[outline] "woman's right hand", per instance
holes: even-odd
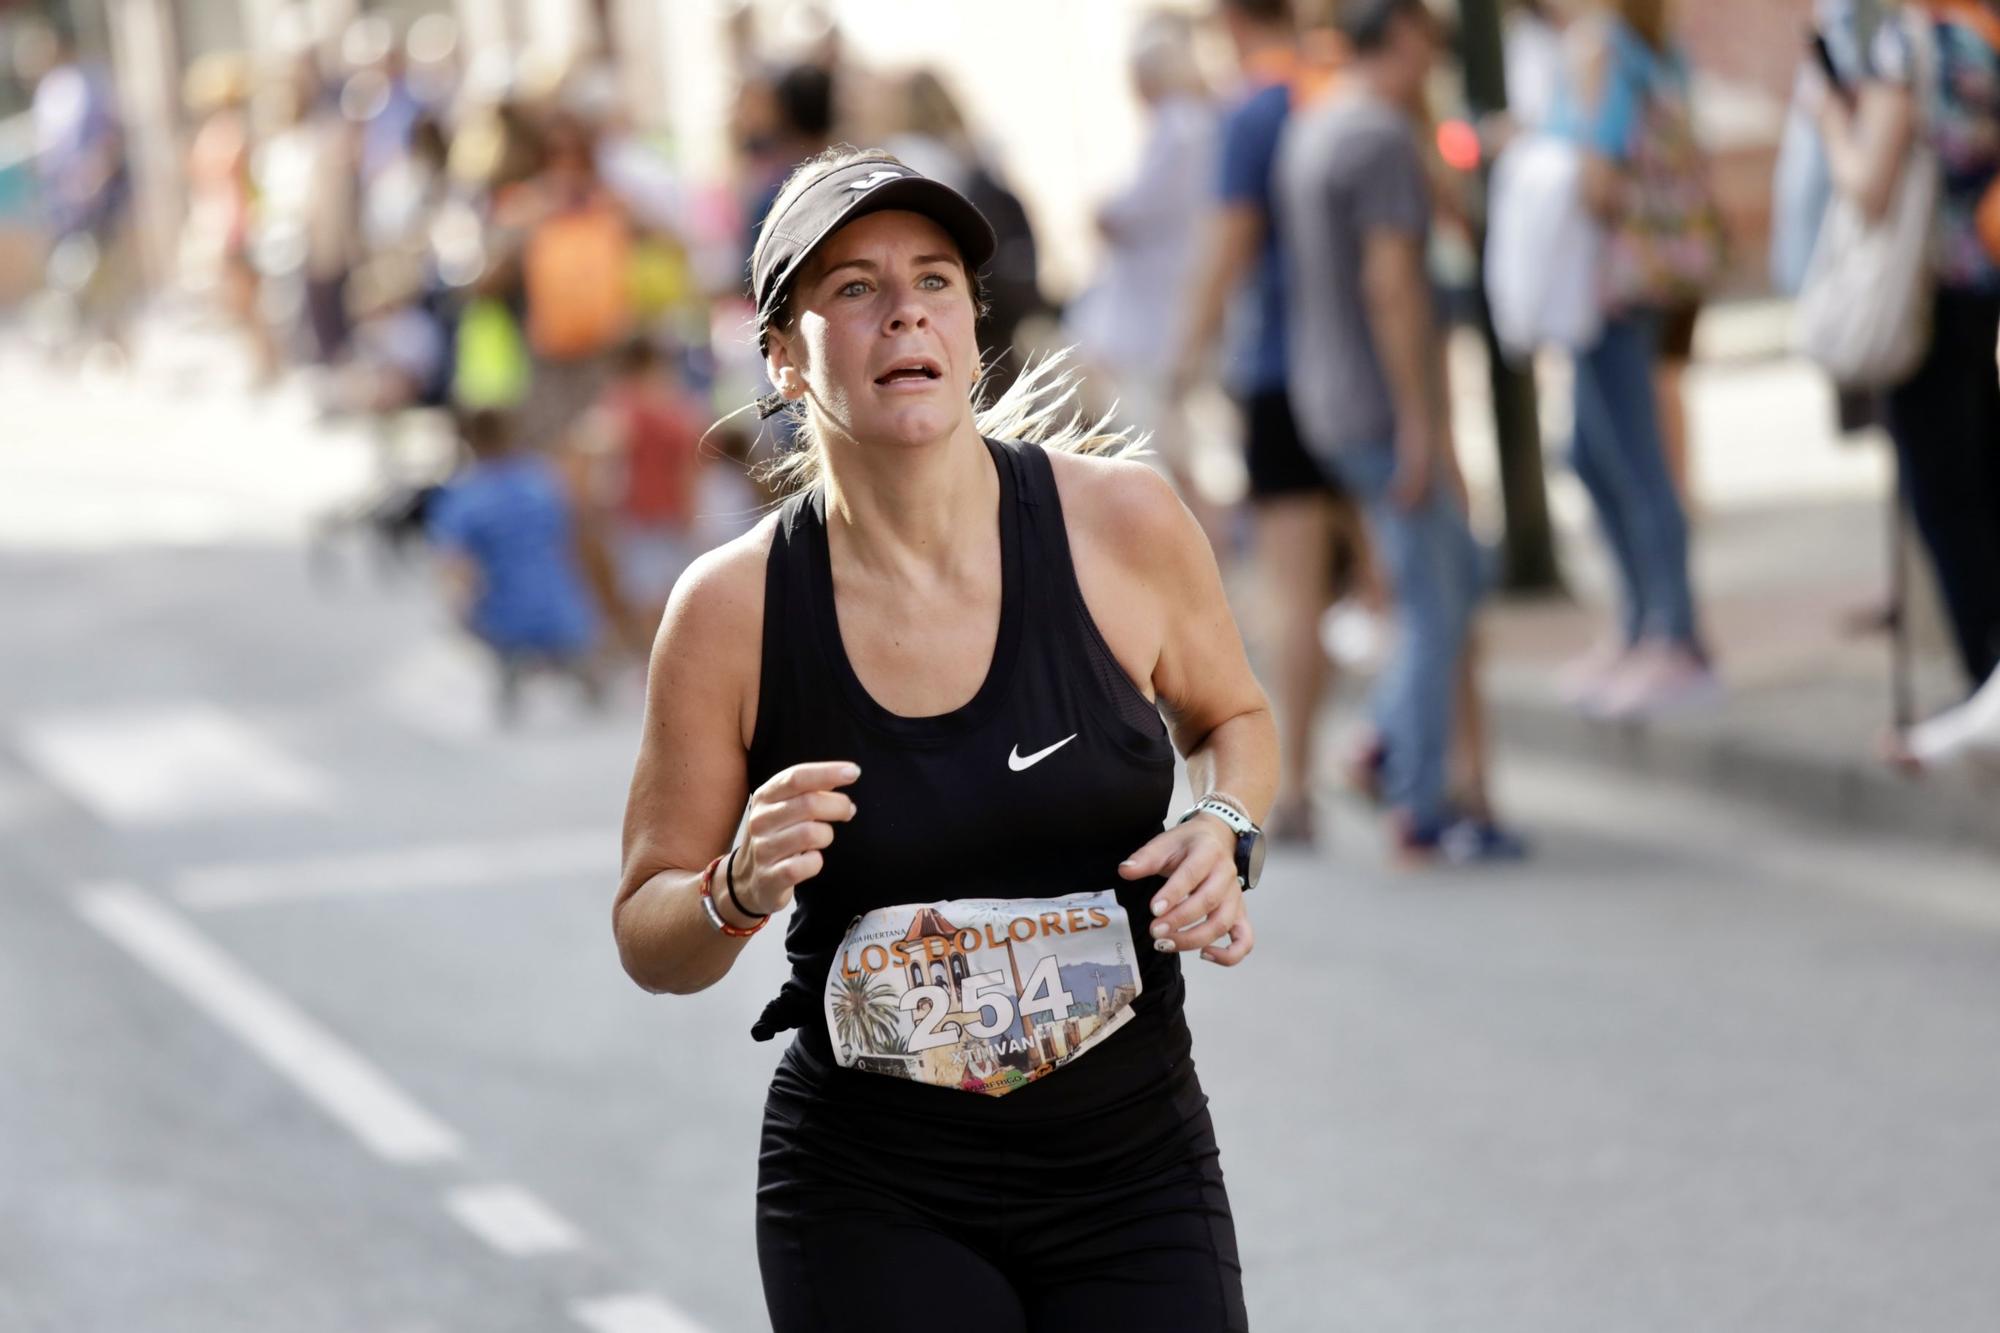
[[[852,819],[857,809],[853,800],[837,789],[858,780],[860,768],[849,761],[803,763],[779,772],[753,793],[749,805],[744,841],[734,854],[735,892],[744,909],[764,916],[780,912],[791,903],[797,886],[823,869],[822,851],[834,841],[834,825]]]

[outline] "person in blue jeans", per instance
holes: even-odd
[[[1653,377],[1663,311],[1630,304],[1608,312],[1599,341],[1575,356],[1573,465],[1592,502],[1611,553],[1621,589],[1621,611],[1613,636],[1562,672],[1561,688],[1571,701],[1603,716],[1639,717],[1698,701],[1714,692],[1716,684],[1701,638],[1690,575],[1688,527],[1663,443]],[[1579,58],[1572,79],[1559,88],[1549,129],[1585,150],[1585,199],[1606,224],[1615,225],[1625,200],[1624,177],[1653,127],[1656,100],[1686,97],[1686,69],[1666,40],[1663,0],[1617,0],[1577,27]]]
[[[425,527],[440,556],[447,593],[462,624],[495,654],[499,668],[499,709],[502,721],[514,720],[524,675],[538,668],[554,669],[574,677],[593,706],[603,697],[595,660],[602,619],[588,589],[577,552],[575,517],[562,477],[545,457],[514,451],[503,415],[485,410],[467,417],[462,434],[473,461],[441,488],[428,507]]]
[[[1442,340],[1436,328],[1425,261],[1433,211],[1417,132],[1425,83],[1439,45],[1437,26],[1422,0],[1359,0],[1342,14],[1353,60],[1334,95],[1296,118],[1280,150],[1277,197],[1287,276],[1290,390],[1304,439],[1361,501],[1394,586],[1402,628],[1395,655],[1379,682],[1373,710],[1381,739],[1380,792],[1390,812],[1392,836],[1404,861],[1517,857],[1523,846],[1494,821],[1484,789],[1484,740],[1471,641],[1474,615],[1486,581],[1485,554],[1469,528],[1443,389]],[[1473,776],[1454,793],[1451,770],[1455,747]]]
[[[1367,559],[1356,504],[1333,474],[1316,463],[1301,438],[1288,390],[1287,304],[1274,192],[1278,145],[1296,109],[1313,101],[1322,73],[1304,61],[1291,0],[1218,0],[1216,11],[1236,51],[1244,86],[1222,115],[1211,211],[1201,239],[1172,379],[1177,397],[1198,381],[1212,348],[1220,341],[1222,381],[1241,412],[1262,643],[1258,646],[1282,733],[1280,788],[1266,831],[1274,843],[1310,844],[1314,837],[1314,735],[1322,701],[1331,683],[1332,664],[1320,640],[1320,621]]]

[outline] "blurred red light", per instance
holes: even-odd
[[[1481,155],[1481,146],[1477,130],[1465,120],[1451,119],[1439,124],[1436,131],[1436,142],[1439,155],[1448,166],[1460,171],[1472,171],[1479,166]]]

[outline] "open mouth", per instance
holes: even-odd
[[[941,370],[935,361],[924,358],[913,358],[896,364],[873,381],[878,385],[934,381],[941,377]]]

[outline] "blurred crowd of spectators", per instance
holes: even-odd
[[[1476,608],[1486,578],[1452,444],[1441,332],[1454,305],[1435,256],[1487,243],[1486,287],[1503,343],[1567,355],[1575,368],[1570,458],[1599,518],[1620,598],[1600,646],[1563,673],[1566,697],[1592,714],[1634,719],[1700,703],[1719,688],[1688,563],[1689,478],[1679,372],[1724,262],[1724,238],[1694,127],[1691,76],[1668,0],[1520,0],[1509,7],[1505,57],[1512,114],[1469,126],[1436,101],[1438,58],[1451,44],[1438,8],[1411,0],[1218,0],[1209,14],[1162,10],[1138,24],[1125,71],[1147,120],[1127,181],[1096,209],[1100,265],[1066,305],[1045,298],[1029,212],[939,71],[869,69],[830,22],[773,63],[748,5],[727,18],[734,69],[727,171],[701,180],[627,113],[614,66],[589,58],[539,80],[478,78],[442,17],[399,30],[374,17],[273,61],[210,55],[187,72],[187,200],[178,279],[226,311],[267,380],[307,367],[325,411],[388,418],[414,411],[448,412],[463,443],[461,468],[405,505],[443,549],[455,606],[501,661],[504,699],[537,661],[572,669],[594,690],[606,653],[643,653],[674,580],[695,555],[753,523],[767,499],[754,464],[784,442],[742,408],[765,386],[750,338],[742,269],[763,215],[792,167],[837,141],[880,146],[971,198],[999,232],[980,337],[994,362],[981,391],[1003,392],[1027,351],[1059,341],[1076,347],[1090,402],[1141,428],[1224,557],[1246,559],[1253,640],[1280,716],[1286,762],[1273,833],[1311,837],[1312,733],[1331,670],[1322,630],[1335,603],[1398,614],[1404,630],[1348,777],[1383,798],[1406,851],[1518,854],[1491,811],[1477,676]],[[2000,269],[1986,214],[2000,166],[2000,13],[1989,0],[1817,1],[1788,148],[1775,183],[1774,273],[1781,285],[1808,286],[1824,216],[1842,200],[1878,218],[1913,155],[1938,165],[1920,364],[1874,384],[1969,680],[1991,677],[2000,642],[2000,398],[1993,361]],[[115,339],[131,278],[128,180],[109,82],[55,32],[14,54],[34,85],[38,168],[56,247],[48,272],[81,323]],[[1203,474],[1217,432],[1198,400],[1216,382],[1237,405],[1235,487]],[[1236,68],[1220,82],[1199,56],[1204,22],[1226,37]]]
[[[198,59],[186,73],[186,209],[174,280],[224,313],[248,348],[260,383],[303,374],[325,413],[391,423],[404,413],[447,413],[461,444],[455,469],[370,505],[371,521],[425,531],[442,553],[446,586],[463,623],[496,652],[504,706],[513,706],[523,673],[546,664],[577,674],[594,693],[619,654],[643,656],[674,581],[696,555],[753,524],[768,499],[754,464],[784,443],[742,407],[762,388],[741,277],[758,226],[790,169],[839,138],[878,141],[976,201],[1000,233],[981,330],[987,346],[1008,348],[1024,323],[1047,315],[1028,215],[934,71],[874,72],[849,59],[831,27],[787,61],[770,61],[747,9],[731,20],[736,76],[728,123],[729,170],[712,180],[690,176],[662,138],[633,124],[611,63],[586,59],[547,79],[482,80],[446,18],[423,19],[403,30],[372,16],[269,61],[227,52]],[[119,341],[135,295],[125,148],[109,79],[60,31],[45,29],[28,72],[40,145],[36,160],[56,257],[47,270],[73,336]],[[1003,392],[1019,360],[998,358],[987,392]]]

